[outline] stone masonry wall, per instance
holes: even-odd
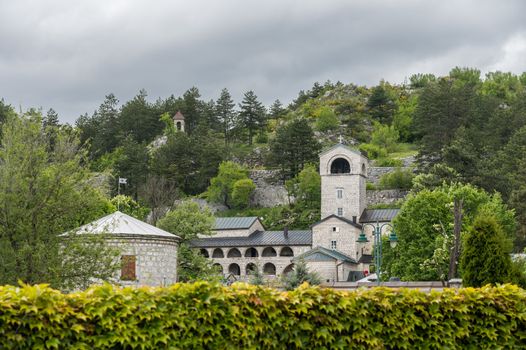
[[[369,207],[373,205],[380,204],[391,204],[399,201],[400,200],[405,198],[410,191],[404,190],[399,190],[395,189],[393,190],[366,190],[366,206]]]
[[[177,282],[177,249],[178,245],[175,240],[146,238],[139,237],[135,238],[124,238],[112,241],[109,243],[116,246],[121,249],[121,255],[136,255],[136,281],[120,281],[120,276],[121,270],[117,271],[116,278],[120,284],[130,286],[155,286],[170,285]]]

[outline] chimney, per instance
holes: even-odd
[[[288,239],[288,226],[285,226],[284,229],[284,235],[285,239]]]
[[[357,216],[352,216],[352,221],[353,223],[357,223]]]

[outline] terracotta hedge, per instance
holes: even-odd
[[[46,286],[0,287],[0,349],[286,349],[473,349],[526,348],[526,291],[511,285],[492,288],[449,290],[429,294],[408,290],[395,291],[383,288],[346,292],[303,286],[293,292],[280,292],[276,290],[240,284],[228,287],[205,283],[179,284],[166,288],[121,289],[107,285],[93,288],[81,293],[63,294]]]

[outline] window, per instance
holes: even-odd
[[[338,214],[336,215],[340,216],[343,216],[343,208],[338,208],[337,212]]]
[[[123,255],[121,258],[121,277],[120,279],[124,281],[132,281],[136,280],[136,256],[134,255]]]
[[[332,227],[332,232],[339,232],[339,227]]]
[[[332,240],[331,243],[331,248],[332,250],[336,250],[337,248],[337,242],[336,240]]]
[[[343,197],[343,189],[339,188],[337,190],[337,197],[338,199],[342,199]]]

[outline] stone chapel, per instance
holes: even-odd
[[[364,277],[369,273],[372,262],[373,241],[371,225],[364,226],[363,230],[367,237],[369,243],[357,243],[363,224],[368,223],[380,224],[390,222],[398,212],[398,209],[366,209],[366,187],[368,159],[360,152],[342,144],[338,144],[320,154],[321,196],[321,220],[311,226],[309,230],[266,231],[258,217],[233,217],[216,219],[213,236],[193,240],[192,245],[221,268],[224,274],[245,281],[250,275],[251,271],[259,267],[268,278],[274,278],[292,271],[295,261],[301,258],[305,260],[310,270],[318,272],[324,284],[342,281],[354,281]]]

